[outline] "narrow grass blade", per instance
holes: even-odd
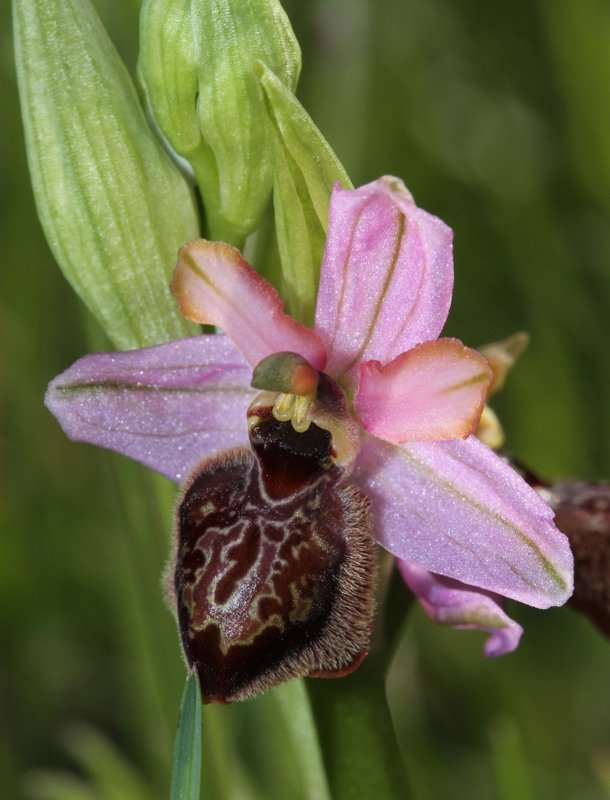
[[[191,672],[187,681],[182,699],[179,724],[174,747],[174,759],[170,800],[199,800],[200,792],[201,764],[201,698],[198,680],[195,673]]]

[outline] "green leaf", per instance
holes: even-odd
[[[29,164],[39,216],[53,254],[70,283],[98,319],[116,346],[127,348],[148,345],[192,334],[196,329],[181,319],[167,287],[179,246],[198,235],[198,223],[191,190],[149,127],[127,72],[88,0],[14,0],[15,50]]]
[[[27,796],[41,800],[127,800],[149,800],[151,793],[150,787],[110,739],[96,729],[86,724],[77,724],[68,729],[63,737],[66,748],[87,776],[87,780],[68,773],[48,771],[34,771],[26,776]]]
[[[24,781],[24,787],[27,797],[33,800],[99,800],[99,794],[95,787],[80,779],[67,773],[44,771],[36,771],[26,775]]]
[[[331,148],[298,100],[265,63],[259,64],[260,79],[265,95],[273,151],[275,220],[284,284],[280,292],[286,300],[289,311],[298,319],[308,324],[313,323],[320,267],[326,238],[330,197],[334,183],[338,182],[346,188],[354,188],[343,167]]]
[[[91,726],[84,724],[74,726],[66,732],[65,738],[67,748],[82,768],[88,775],[100,800],[146,800],[150,795],[150,789],[127,759],[115,746],[113,742]]]
[[[201,764],[201,698],[198,679],[195,672],[191,672],[186,683],[181,705],[179,724],[174,749],[174,760],[171,789],[170,800],[198,800],[200,792]]]
[[[496,778],[497,796],[501,800],[533,800],[532,782],[530,778],[527,760],[527,753],[517,721],[513,718],[507,716],[494,721],[490,729],[490,735],[492,748],[493,764]]]
[[[146,0],[142,6],[140,72],[156,121],[174,150],[189,161],[202,191],[210,238],[226,240],[241,247],[246,235],[258,226],[271,190],[272,164],[266,141],[265,110],[255,67],[259,58],[272,66],[285,86],[295,88],[300,70],[300,50],[287,18],[277,0]]]
[[[277,710],[278,723],[285,733],[287,748],[292,755],[302,791],[302,796],[308,800],[331,800],[331,798],[315,722],[308,695],[303,680],[292,680],[273,689],[269,694],[269,700]]]

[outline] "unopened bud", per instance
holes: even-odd
[[[176,153],[188,160],[201,189],[208,222],[208,237],[241,245],[243,238],[257,227],[268,199],[272,183],[272,157],[267,146],[267,132],[263,96],[256,70],[259,59],[269,65],[290,90],[295,89],[300,69],[300,50],[287,17],[276,0],[146,0],[142,6],[140,72],[154,116],[162,132]]]
[[[487,360],[492,371],[493,375],[492,381],[488,393],[489,397],[502,389],[509,371],[526,348],[529,341],[529,335],[524,332],[517,332],[506,339],[488,344],[478,348]]]

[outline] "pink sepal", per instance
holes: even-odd
[[[366,430],[379,437],[394,443],[464,438],[475,431],[482,411],[492,375],[486,359],[476,351],[466,347],[457,339],[442,339],[435,341],[422,343],[383,366],[378,360],[360,364],[358,389],[355,400],[355,408]]]
[[[328,371],[335,376],[347,373],[352,379],[358,362],[376,359],[384,364],[420,342],[438,338],[445,322],[450,304],[453,283],[452,232],[441,220],[415,206],[413,198],[398,178],[386,177],[354,190],[345,190],[336,184],[331,198],[328,235],[322,264],[316,314],[316,329],[324,341],[329,358]]]
[[[200,239],[191,242],[181,248],[170,288],[179,301],[181,314],[191,321],[220,326],[239,348],[251,365],[255,366],[267,356],[282,351],[296,352],[317,369],[323,369],[326,362],[325,349],[318,335],[283,312],[284,304],[275,288],[266,282],[242,257],[237,249],[223,242],[212,242]]]
[[[201,458],[219,449],[248,444],[246,409],[257,392],[249,388],[251,369],[237,348],[225,335],[203,335],[142,350],[94,354],[83,357],[50,383],[45,401],[70,439],[91,443],[120,452],[167,476],[173,481],[181,482]]]
[[[477,629],[490,633],[484,645],[484,652],[487,657],[496,657],[504,655],[516,649],[524,630],[503,611],[501,599],[493,593],[476,590],[457,581],[431,573],[411,563],[398,560],[397,565],[406,583],[417,597],[427,616],[433,621],[443,625],[464,629]]]
[[[553,524],[553,512],[537,493],[511,468],[475,437],[445,442],[419,442],[396,446],[368,436],[363,442],[354,477],[371,501],[374,527],[378,542],[398,558],[414,563],[427,570],[541,608],[565,603],[573,589],[573,560],[567,539]]]

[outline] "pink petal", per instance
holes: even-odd
[[[437,338],[445,322],[450,304],[453,283],[452,232],[441,220],[416,207],[411,196],[399,179],[386,177],[355,190],[345,190],[336,184],[331,199],[328,236],[322,265],[316,315],[316,328],[325,343],[329,359],[328,372],[335,375],[350,373],[359,362],[375,359],[385,363],[421,342]]]
[[[242,257],[237,249],[225,243],[194,240],[180,249],[171,287],[180,304],[180,311],[183,316],[195,322],[220,326],[239,348],[253,367],[267,356],[280,351],[290,351],[301,355],[317,369],[323,369],[326,362],[325,348],[317,334],[283,312],[284,305],[276,290],[261,277]]]
[[[249,388],[251,368],[233,343],[223,335],[207,335],[172,342],[143,350],[89,355],[79,360],[50,383],[45,402],[71,439],[87,442],[118,451],[160,472],[176,482],[181,482],[201,458],[219,449],[248,444],[246,409],[257,392]]]
[[[520,476],[475,437],[444,442],[419,442],[399,447],[367,436],[360,453],[355,478],[372,503],[374,526],[378,542],[397,557],[414,563],[427,570],[542,608],[565,603],[573,587],[573,561],[567,538],[554,527],[552,510]]]
[[[474,350],[467,348],[457,339],[442,339],[437,341],[422,343],[384,366],[378,361],[371,361],[360,365],[358,390],[355,400],[355,408],[366,430],[379,437],[395,443],[411,441],[463,438],[475,432],[484,404],[492,374],[485,358]]]
[[[486,657],[497,657],[513,651],[518,646],[523,630],[519,625],[506,614],[502,608],[500,598],[489,592],[478,591],[457,581],[434,574],[406,561],[397,561],[399,569],[409,587],[418,598],[427,616],[437,623],[462,629],[476,629],[487,631],[490,635],[485,644],[484,649]]]

